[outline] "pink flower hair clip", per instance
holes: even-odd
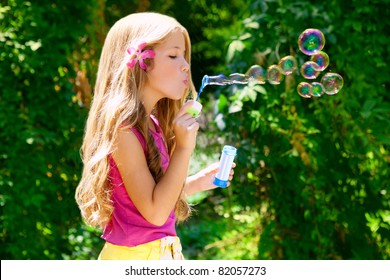
[[[144,61],[144,59],[150,58],[154,58],[156,53],[152,50],[142,50],[146,47],[147,43],[145,42],[146,43],[141,43],[136,49],[132,47],[128,48],[127,51],[130,56],[130,58],[126,65],[127,65],[127,67],[131,69],[135,67],[138,61],[139,63],[140,68],[146,71],[147,67],[147,66]]]

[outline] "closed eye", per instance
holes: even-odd
[[[169,57],[172,59],[178,58],[177,57],[177,56],[170,55]]]

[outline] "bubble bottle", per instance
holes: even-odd
[[[222,188],[226,188],[229,179],[229,175],[233,164],[234,159],[237,153],[237,149],[233,146],[225,145],[223,148],[221,155],[219,169],[216,175],[213,183],[217,186]]]

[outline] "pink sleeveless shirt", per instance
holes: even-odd
[[[105,228],[102,237],[106,241],[119,246],[128,246],[132,247],[169,236],[176,236],[176,231],[175,227],[176,217],[173,210],[164,225],[160,226],[156,226],[148,222],[140,213],[130,198],[127,192],[117,166],[112,156],[109,156],[110,166],[109,176],[113,189],[112,198],[114,209],[111,219]],[[156,127],[156,131],[151,130],[152,135],[159,151],[162,162],[162,167],[165,172],[169,164],[170,159],[163,137],[162,132],[156,119],[152,115],[151,117]],[[141,133],[134,128],[130,130],[136,135],[142,146],[146,157],[147,156],[146,143]]]

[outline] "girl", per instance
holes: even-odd
[[[186,179],[190,158],[196,143],[196,136],[199,126],[195,118],[186,113],[194,101],[184,102],[190,92],[196,97],[196,92],[191,79],[190,63],[191,47],[188,31],[173,18],[157,13],[136,13],[121,19],[110,29],[104,44],[100,60],[93,102],[88,117],[82,150],[84,166],[81,180],[77,188],[75,196],[83,217],[88,225],[104,228],[102,236],[106,241],[98,259],[183,259],[180,242],[176,234],[175,225],[177,221],[182,221],[190,215],[190,208],[184,197],[197,192],[215,188],[212,182],[219,165],[215,164]],[[230,179],[234,174],[232,169]]]

